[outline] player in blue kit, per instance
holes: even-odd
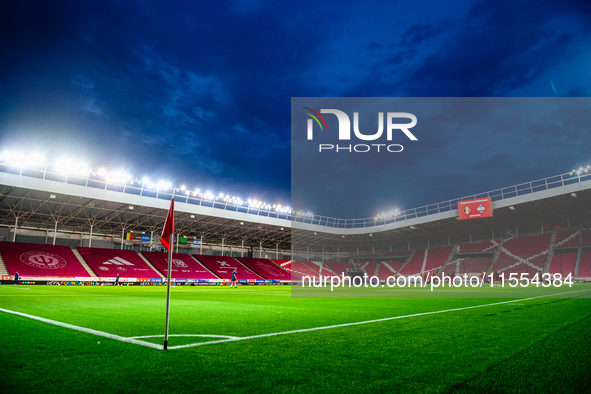
[[[237,282],[236,273],[236,269],[234,269],[232,273],[231,288],[233,285],[236,289],[237,287]]]

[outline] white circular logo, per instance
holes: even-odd
[[[66,266],[67,264],[66,260],[57,254],[46,252],[37,251],[33,251],[21,254],[20,259],[23,263],[37,268],[46,269],[58,269]]]
[[[122,271],[126,271],[128,270],[124,267],[117,267],[117,270]]]
[[[188,267],[188,266],[183,260],[177,259],[173,259],[172,261],[172,265],[175,267]]]
[[[264,263],[260,262],[256,262],[256,266],[266,273],[276,276],[282,276],[282,272]]]
[[[104,266],[100,266],[99,269],[104,271],[108,271],[109,269],[109,268]]]

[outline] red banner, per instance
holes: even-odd
[[[458,214],[460,220],[469,219],[481,218],[486,217],[492,217],[492,206],[491,197],[486,197],[488,198],[483,198],[461,201],[458,202]]]
[[[2,278],[2,280],[10,280],[13,278],[9,275],[3,275]]]

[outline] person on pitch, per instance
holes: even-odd
[[[120,277],[119,274],[117,274],[115,284],[116,282],[115,286],[118,286],[119,285],[119,281]]]
[[[231,288],[233,285],[236,289],[237,288],[237,284],[236,269],[234,269],[232,273]]]
[[[18,272],[19,271],[17,271],[14,276],[14,285],[17,285],[18,284],[19,276],[20,276]]]

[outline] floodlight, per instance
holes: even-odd
[[[180,190],[184,191],[185,189],[186,191],[186,186],[184,185],[183,184],[180,188]]]

